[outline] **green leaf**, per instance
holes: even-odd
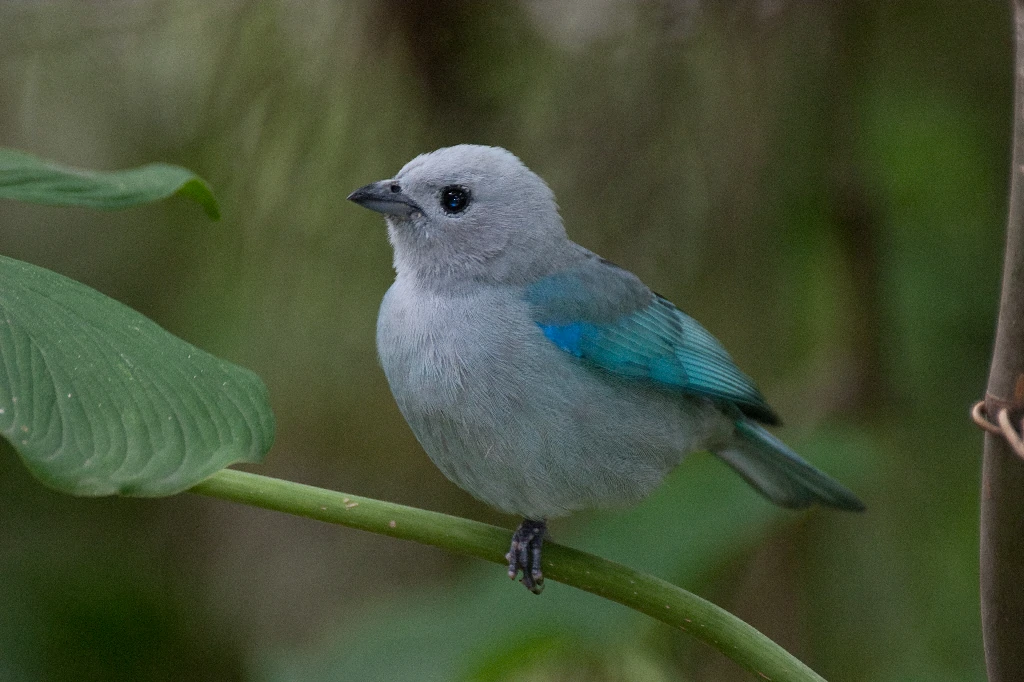
[[[193,172],[179,166],[157,163],[120,171],[93,171],[64,166],[18,151],[0,148],[0,198],[51,205],[76,206],[108,210],[123,209],[163,199],[176,194],[192,199],[200,204],[210,218],[217,220],[220,216],[218,203],[205,181]]]
[[[234,461],[259,461],[273,443],[274,423],[265,386],[255,374],[213,356],[173,336],[138,313],[92,289],[45,269],[0,256],[0,433],[10,441],[32,473],[43,482],[59,490],[76,495],[106,495],[161,496],[183,491]]]

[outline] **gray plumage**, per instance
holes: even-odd
[[[395,177],[357,190],[350,199],[385,214],[397,277],[381,304],[377,333],[378,354],[398,406],[425,450],[446,476],[478,498],[506,512],[537,521],[591,507],[627,504],[645,497],[688,452],[707,449],[719,455],[765,495],[783,506],[803,507],[815,502],[846,509],[863,508],[856,496],[808,464],[755,422],[774,423],[778,420],[750,379],[738,370],[723,347],[695,321],[649,290],[637,277],[568,240],[549,186],[506,149],[462,144],[419,156],[407,164]]]

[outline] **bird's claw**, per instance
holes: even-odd
[[[514,580],[522,571],[522,582],[533,594],[540,594],[543,589],[543,575],[541,567],[541,556],[543,540],[546,530],[546,525],[544,521],[536,521],[525,519],[513,534],[509,552],[505,555],[508,565],[509,577]]]

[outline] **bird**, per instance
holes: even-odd
[[[772,502],[790,509],[819,505],[859,512],[865,505],[848,489],[804,460],[767,429],[781,421],[752,380],[739,369],[721,343],[696,321],[645,285],[637,276],[569,239],[550,186],[512,153],[500,147],[460,144],[416,156],[393,177],[354,190],[347,199],[384,215],[396,278],[381,301],[376,332],[378,357],[397,406],[429,457],[445,476],[479,500],[523,519],[513,534],[507,558],[509,575],[538,595],[543,588],[542,551],[548,520],[586,509],[632,505],[648,495],[687,453],[710,450]]]

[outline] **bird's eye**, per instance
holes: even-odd
[[[442,209],[449,214],[455,214],[460,213],[465,210],[469,203],[470,197],[469,191],[462,187],[453,185],[445,187],[441,190],[440,201]]]

